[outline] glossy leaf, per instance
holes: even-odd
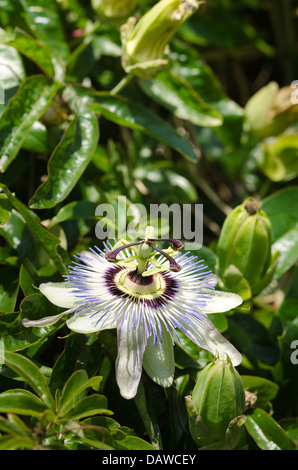
[[[71,375],[77,370],[82,368],[82,364],[84,364],[84,369],[89,377],[93,377],[97,372],[99,363],[101,362],[102,350],[101,342],[97,340],[97,336],[76,334],[77,335],[72,335],[67,338],[64,349],[54,365],[50,379],[49,385],[54,395],[57,389],[62,389]]]
[[[107,409],[107,400],[105,396],[101,395],[92,395],[86,397],[82,399],[77,403],[75,405],[72,409],[70,409],[66,415],[67,419],[79,419],[98,414],[105,414],[110,415],[114,413]]]
[[[98,390],[102,377],[94,377],[88,380],[88,376],[85,370],[78,370],[69,378],[64,387],[60,399],[59,408],[59,412],[60,416],[64,416],[71,409],[86,390],[91,387]]]
[[[46,126],[39,121],[35,121],[29,132],[26,137],[22,145],[22,148],[31,152],[34,151],[34,152],[47,155],[51,147],[49,142],[48,133]]]
[[[135,450],[154,451],[154,447],[147,442],[142,439],[138,437],[132,436],[127,436],[122,439],[117,441],[119,451],[120,450]]]
[[[180,41],[174,41],[171,47],[172,69],[173,73],[187,81],[195,91],[205,102],[216,111],[223,120],[222,125],[215,127],[211,135],[218,134],[221,141],[228,145],[238,145],[242,130],[242,126],[244,115],[244,110],[225,93],[222,85],[215,74],[212,69],[200,55],[198,49],[191,46]]]
[[[258,408],[253,411],[252,414],[247,415],[245,426],[250,435],[262,450],[295,450],[295,445],[290,437],[269,414],[268,414],[263,410]]]
[[[19,288],[18,277],[18,270],[12,267],[0,267],[0,312],[4,312],[8,313],[14,310]]]
[[[1,113],[11,97],[16,93],[21,83],[25,78],[25,71],[24,67],[23,62],[18,52],[14,48],[4,44],[0,44],[0,53],[1,61],[0,74],[1,92],[4,94],[3,99],[4,97],[3,103],[0,98],[0,113]]]
[[[298,215],[296,210],[298,202],[298,187],[289,187],[273,194],[262,201],[262,207],[268,216],[272,225],[273,237],[273,243],[272,250],[280,252],[275,278],[278,278],[285,272],[294,265],[298,258],[298,248],[297,244],[298,230]]]
[[[90,201],[74,201],[62,207],[58,212],[52,219],[51,224],[52,227],[58,224],[67,220],[73,220],[88,219],[99,219],[95,216],[95,212],[98,205],[97,203]]]
[[[20,436],[32,438],[32,434],[31,431],[26,425],[18,416],[10,414],[6,420],[4,417],[0,417],[0,430],[9,433]]]
[[[13,47],[17,50],[22,54],[37,64],[40,69],[50,78],[54,78],[55,70],[53,65],[53,61],[48,48],[34,38],[22,31],[17,29],[15,32],[13,37],[5,42],[8,45]]]
[[[186,140],[179,136],[175,129],[151,111],[136,103],[120,96],[114,96],[104,92],[100,92],[93,95],[94,103],[89,105],[91,109],[115,123],[122,126],[128,127],[134,130],[139,130],[164,143],[181,154],[186,158],[194,162],[197,162],[197,157],[192,147]]]
[[[48,178],[37,190],[30,202],[30,208],[38,209],[54,207],[59,202],[65,199],[78,181],[91,160],[97,144],[99,135],[98,127],[96,118],[92,112],[79,113],[68,126],[61,141],[54,151],[50,159],[48,166]]]
[[[48,302],[42,294],[36,293],[26,297],[21,304],[21,311],[10,313],[0,315],[0,335],[1,341],[4,346],[6,351],[18,351],[23,350],[33,345],[37,345],[45,341],[49,335],[62,326],[59,323],[42,329],[38,328],[33,329],[24,327],[21,322],[21,318],[28,318],[32,320],[39,319],[43,317],[57,314],[61,312],[60,308],[54,306]]]
[[[41,0],[19,0],[24,12],[24,16],[27,23],[31,30],[39,40],[40,39],[46,45],[52,48],[65,60],[69,51],[67,43],[66,43],[63,29],[55,0],[48,0],[46,3]]]
[[[247,390],[252,393],[256,395],[256,401],[254,404],[255,407],[263,407],[276,397],[276,396],[280,387],[275,383],[269,380],[262,377],[253,376],[245,375],[241,375],[241,379],[245,390]]]
[[[170,71],[166,70],[161,73],[152,81],[140,81],[140,85],[142,89],[148,96],[164,106],[175,114],[178,118],[189,121],[196,125],[203,126],[208,126],[212,127],[221,125],[223,120],[219,113],[211,106],[204,102],[200,96],[185,79],[177,75],[175,75]]]
[[[48,408],[53,409],[54,407],[54,402],[48,387],[47,382],[45,376],[41,373],[39,369],[31,360],[26,357],[16,353],[9,351],[5,352],[5,364],[11,369],[15,372],[37,393],[41,400]]]
[[[11,215],[10,207],[11,209],[11,207],[7,200],[6,196],[2,194],[0,194],[0,226],[1,226],[5,225],[8,221]]]
[[[47,406],[35,395],[27,390],[19,389],[13,389],[4,392],[0,394],[0,412],[5,413],[13,413],[30,416],[39,417],[47,410]]]
[[[34,123],[46,110],[50,105],[60,85],[57,83],[53,83],[43,76],[32,76],[24,81],[18,92],[10,101],[1,116],[0,123],[0,170],[4,172],[7,168],[16,157],[21,147],[23,142]]]
[[[10,211],[10,216],[6,223],[0,228],[0,235],[5,238],[7,242],[17,253],[20,258],[27,258],[33,261],[34,260],[35,242],[33,235],[28,226],[20,214],[11,211],[11,204],[9,203]],[[7,201],[9,202],[9,198]]]
[[[0,437],[0,450],[18,450],[16,449],[25,450],[23,449],[33,450],[35,444],[34,441],[26,438],[11,436],[2,436],[4,437]]]
[[[31,230],[33,234],[41,243],[46,251],[57,267],[60,272],[65,273],[66,269],[63,259],[63,257],[66,262],[66,256],[63,249],[59,246],[60,244],[60,240],[50,233],[45,227],[40,224],[39,218],[10,192],[5,186],[1,184],[0,187],[7,196],[9,201],[14,209],[19,212]]]

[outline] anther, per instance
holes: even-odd
[[[180,250],[184,249],[184,246],[181,241],[174,239],[165,239],[167,238],[154,239],[150,238],[149,241],[153,242],[154,241],[160,242],[161,241],[166,241],[171,243],[172,244],[172,248],[177,251],[182,251]]]
[[[142,241],[138,242],[136,242],[121,246],[117,248],[106,253],[105,254],[106,259],[110,262],[115,262],[116,260],[117,255],[123,250],[132,246],[139,245],[144,242]]]
[[[181,266],[168,254],[162,250],[153,245],[149,240],[147,240],[147,244],[153,248],[156,251],[160,253],[168,259],[170,264],[169,269],[176,272],[181,270]]]

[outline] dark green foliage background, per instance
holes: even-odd
[[[215,325],[243,354],[243,363],[238,368],[245,388],[258,398],[245,411],[247,417],[237,449],[294,450],[298,441],[298,365],[293,363],[293,342],[298,340],[298,201],[297,108],[288,103],[277,127],[260,136],[246,128],[246,104],[257,91],[273,81],[282,89],[298,79],[297,60],[297,10],[291,0],[209,0],[179,31],[171,43],[170,65],[151,82],[134,79],[118,94],[110,93],[126,73],[122,70],[119,25],[101,22],[88,1],[61,0],[2,0],[0,14],[0,79],[4,87],[5,104],[0,104],[0,313],[0,339],[5,361],[0,370],[0,449],[97,449],[178,450],[197,449],[189,433],[184,397],[192,391],[198,372],[213,358],[185,339],[175,347],[176,375],[173,387],[164,390],[156,385],[144,374],[136,400],[127,401],[122,398],[115,382],[114,367],[117,350],[115,330],[92,335],[71,334],[62,321],[46,328],[23,329],[21,321],[23,317],[34,319],[57,314],[62,310],[50,304],[38,291],[40,282],[61,281],[74,254],[100,242],[95,236],[95,208],[102,203],[116,204],[118,195],[126,196],[127,204],[198,203],[204,204],[204,246],[197,253],[215,273],[218,265],[216,248],[222,225],[228,213],[248,196],[256,198],[270,219],[273,232],[273,251],[280,250],[279,264],[273,280],[267,290],[240,310],[212,316]],[[141,0],[135,12],[144,13],[156,2]],[[284,132],[293,136],[290,144],[283,140]],[[269,147],[278,138],[279,148]]]

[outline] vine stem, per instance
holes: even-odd
[[[128,85],[132,80],[134,76],[133,74],[127,74],[127,75],[123,77],[120,81],[110,92],[111,95],[114,95],[118,93]]]

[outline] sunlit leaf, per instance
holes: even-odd
[[[191,161],[196,162],[197,158],[194,150],[188,142],[177,133],[175,129],[157,115],[135,102],[129,100],[120,96],[114,96],[104,92],[100,92],[93,95],[94,103],[89,105],[91,109],[103,116],[107,119],[112,121],[119,125],[142,131],[147,134],[166,144]]]
[[[20,149],[25,138],[36,120],[38,120],[50,105],[60,85],[49,81],[46,77],[40,76],[32,76],[25,80],[15,96],[11,99],[1,116],[0,123],[0,170],[5,171],[10,164],[16,157]]]
[[[37,190],[30,202],[30,208],[39,209],[53,207],[59,202],[66,198],[83,173],[92,158],[99,136],[98,126],[96,118],[91,111],[87,113],[81,113],[74,118],[67,128],[61,141],[54,151],[49,161],[48,168],[48,178]]]

